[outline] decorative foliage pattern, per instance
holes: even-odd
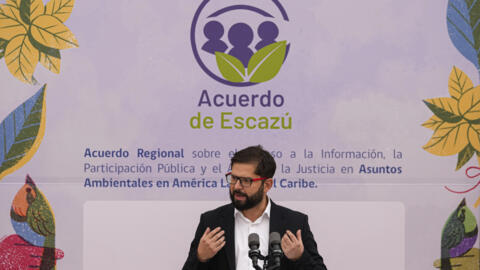
[[[44,6],[42,0],[9,0],[4,4],[0,4],[0,58],[4,57],[7,66],[11,74],[21,81],[31,84],[36,84],[37,82],[33,76],[38,62],[53,73],[59,73],[61,58],[59,50],[78,47],[78,42],[73,34],[64,24],[71,14],[74,4],[74,0],[51,0]]]
[[[45,115],[46,107],[45,102],[46,84],[38,92],[18,107],[3,120],[0,124],[0,179],[16,170],[28,162],[33,156],[37,150],[43,138],[45,127]]]
[[[215,52],[218,67],[223,77],[230,82],[248,82],[259,83],[271,80],[277,75],[281,68],[285,59],[287,48],[287,41],[281,41],[266,46],[256,52],[249,60],[247,68],[245,68],[240,60],[233,56],[220,52]]]
[[[443,97],[423,100],[427,107],[432,111],[434,115],[422,125],[434,131],[432,138],[427,143],[424,147],[425,150],[435,155],[442,156],[446,156],[458,154],[458,159],[456,169],[457,171],[462,167],[476,154],[480,157],[480,86],[474,87],[472,82],[464,72],[454,66],[449,79],[449,89],[450,97]]]

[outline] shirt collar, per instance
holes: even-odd
[[[264,217],[270,218],[271,202],[270,198],[267,197],[267,206],[262,214],[255,222],[256,222],[260,220]],[[234,209],[234,216],[235,218],[240,217],[246,220],[248,220],[243,214],[243,213],[235,208]]]

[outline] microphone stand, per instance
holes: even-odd
[[[255,269],[256,270],[262,270],[262,269],[258,264],[258,259],[260,259],[264,261],[268,260],[267,259],[264,255],[263,257],[258,250],[250,250],[249,252],[249,256],[252,260],[253,266]],[[265,267],[265,262],[264,264],[264,269]]]
[[[270,265],[270,259],[273,259],[271,255],[269,255],[265,256],[261,255],[259,251],[254,251],[250,250],[249,252],[249,256],[252,260],[253,266],[255,269],[256,270],[276,270],[280,269],[280,262],[278,261],[272,265]],[[258,259],[263,260],[264,262],[263,269],[258,265]],[[254,258],[254,256],[256,257],[258,258]]]
[[[280,263],[280,259],[282,255],[282,253],[283,252],[274,250],[268,257],[268,262],[266,270],[276,270],[280,269],[281,264]],[[272,262],[273,260],[273,264],[271,264]]]

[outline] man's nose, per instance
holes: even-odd
[[[234,185],[234,190],[243,189],[243,187],[240,182],[240,180],[237,180]]]

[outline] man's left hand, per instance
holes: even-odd
[[[281,243],[281,247],[283,251],[285,256],[290,260],[295,261],[299,259],[302,255],[304,251],[304,248],[301,235],[301,230],[297,230],[296,236],[290,231],[288,229],[282,238]]]

